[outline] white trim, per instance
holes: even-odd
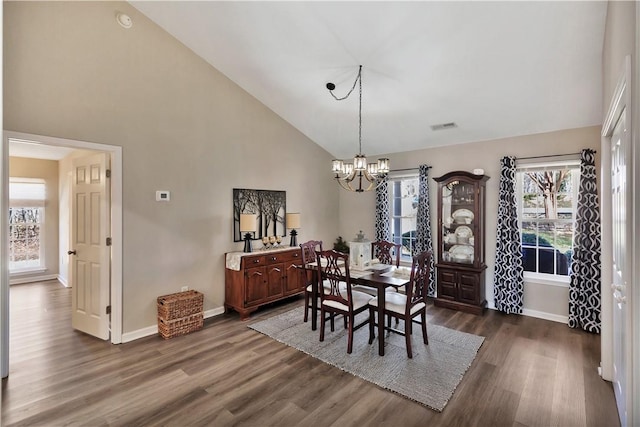
[[[524,284],[540,284],[550,286],[555,286],[565,288],[569,288],[570,284],[570,280],[569,276],[560,276],[544,274],[540,273],[524,272]]]
[[[9,198],[8,194],[9,166],[9,155],[8,142],[3,137],[0,141],[0,211],[6,213],[0,216],[0,377],[4,378],[9,375],[9,349],[10,335],[9,312],[9,288],[8,257],[8,212]],[[3,103],[0,103],[0,128],[3,128]],[[3,63],[3,44],[0,42],[0,70]],[[3,16],[3,4],[0,4],[0,28],[2,28]],[[3,91],[3,82],[0,78],[0,98],[2,97]]]
[[[570,169],[580,169],[580,154],[576,154],[574,155],[566,155],[564,160],[551,160],[543,162],[537,161],[528,163],[524,160],[516,162],[516,172],[531,172],[548,170],[563,169],[563,168]],[[562,155],[557,157],[563,157]]]
[[[26,140],[33,143],[45,145],[61,146],[72,148],[109,152],[111,159],[111,233],[112,241],[111,284],[111,343],[118,344],[122,342],[123,316],[123,304],[122,300],[123,290],[122,270],[123,236],[122,214],[123,208],[122,200],[123,164],[122,147],[118,146],[39,135],[10,131],[4,131],[3,144],[8,147],[3,147],[3,154],[8,163],[8,151],[9,139]],[[3,192],[8,190],[8,176],[3,177]],[[6,221],[7,214],[3,213],[0,217]],[[3,239],[6,245],[7,237]],[[8,295],[8,285],[6,291]],[[6,255],[3,259],[7,260]]]
[[[32,268],[17,270],[10,270],[10,278],[34,274],[37,273],[41,273],[47,271],[47,267],[36,267]]]
[[[601,291],[601,374],[603,379],[614,382],[614,336],[620,332],[614,329],[614,303],[612,293],[609,289],[609,284],[613,283],[612,240],[612,200],[610,172],[611,168],[611,136],[622,112],[626,110],[626,128],[629,129],[631,154],[627,162],[631,169],[631,182],[627,184],[631,190],[631,223],[627,225],[628,234],[626,248],[631,250],[631,259],[637,259],[640,243],[635,232],[640,221],[637,192],[640,185],[640,174],[638,170],[640,159],[638,151],[638,128],[635,124],[634,109],[638,107],[638,102],[632,102],[632,75],[631,55],[625,55],[621,73],[602,127],[601,140],[602,155],[601,162],[602,184],[601,189],[602,199],[601,203],[602,227],[602,253],[607,255],[602,257]],[[640,296],[637,286],[632,286],[627,296],[627,305],[626,332],[629,336],[621,338],[629,344],[625,355],[627,384],[624,393],[626,400],[625,404],[627,425],[637,425],[640,392],[638,358],[640,354],[638,347],[638,303]],[[638,263],[632,263],[628,271],[623,272],[628,283],[637,283],[639,268]],[[640,13],[636,6],[636,25],[640,20]],[[640,38],[640,29],[636,29],[636,38]],[[640,58],[635,63],[640,64]]]
[[[630,120],[629,126],[631,130],[632,160],[632,201],[633,223],[636,231],[640,230],[640,108],[640,4],[636,0],[635,7],[636,12],[635,23],[636,32],[635,37],[635,73],[632,77],[632,85],[633,93],[629,116]],[[629,341],[632,347],[631,372],[630,378],[632,383],[630,401],[632,410],[628,412],[628,420],[630,425],[640,425],[640,326],[640,279],[640,262],[635,262],[631,274],[634,285],[630,293],[630,306],[634,328]],[[632,259],[638,260],[640,256],[640,240],[637,233],[633,236],[632,247]]]
[[[523,313],[521,314],[531,317],[552,321],[565,324],[568,324],[568,316],[561,315],[533,310],[527,309],[523,309]]]
[[[25,277],[11,278],[10,281],[10,285],[16,285],[20,284],[37,282],[53,280],[58,280],[58,274],[49,274],[47,275],[41,275]]]
[[[56,277],[56,278],[64,287],[68,288],[69,286],[68,281],[62,275],[58,274]]]
[[[552,313],[544,312],[523,308],[523,312],[521,315],[529,317],[532,317],[561,323],[568,324],[568,316],[560,315]],[[493,301],[489,301],[487,307],[489,309],[496,311],[496,307]]]
[[[122,334],[122,343],[126,343],[129,342],[146,337],[156,335],[158,334],[158,329],[157,325],[153,325],[155,326],[150,326],[130,332]],[[204,317],[205,319],[223,314],[224,314],[224,307],[220,307],[204,311]]]

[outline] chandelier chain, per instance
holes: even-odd
[[[337,101],[341,101],[346,99],[350,96],[354,89],[355,89],[356,85],[361,78],[362,65],[360,65],[358,74],[354,82],[352,87],[346,95],[340,98],[335,95],[331,89],[329,91],[333,98],[334,97]]]
[[[359,90],[359,154],[362,155],[362,74],[361,76],[362,65],[360,65],[359,74],[358,72]]]
[[[353,162],[347,162],[337,159],[332,160],[332,170],[339,185],[346,190],[360,193],[375,190],[384,180],[389,171],[389,158],[381,158],[376,162],[368,163],[366,158],[362,153],[362,96],[363,92],[362,73],[362,65],[360,65],[358,73],[351,88],[345,96],[341,97],[337,97],[333,92],[336,85],[330,82],[325,85],[334,99],[339,101],[347,99],[351,95],[355,89],[356,84],[359,84],[358,133],[358,154],[354,157]]]

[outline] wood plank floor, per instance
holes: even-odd
[[[11,323],[10,376],[2,382],[2,426],[33,426],[79,425],[84,426],[295,426],[581,426],[614,427],[619,425],[611,383],[601,380],[596,371],[600,358],[600,336],[570,329],[563,324],[520,316],[505,316],[492,311],[479,316],[428,306],[429,322],[487,337],[476,358],[443,413],[438,413],[337,369],[251,330],[233,313],[206,320],[203,331],[165,341],[155,336],[120,345],[112,345],[72,330],[70,324],[70,291],[55,282],[11,286]],[[303,304],[302,299],[295,299],[259,310],[249,322],[270,316]]]

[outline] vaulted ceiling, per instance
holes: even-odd
[[[335,95],[344,96],[353,85],[359,65],[363,65],[363,96],[362,117],[363,153],[371,155],[553,131],[601,124],[602,52],[607,2],[594,1],[440,2],[357,1],[353,2],[131,1],[132,5],[304,134],[338,158],[349,158],[358,150],[358,89],[346,100],[337,102],[324,87],[328,81],[336,84]],[[456,126],[436,131],[431,126],[453,122]]]

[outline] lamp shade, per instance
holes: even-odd
[[[240,214],[240,232],[256,232],[256,224],[257,214]]]
[[[300,217],[300,213],[287,213],[286,216],[286,225],[288,229],[299,229],[301,224]]]

